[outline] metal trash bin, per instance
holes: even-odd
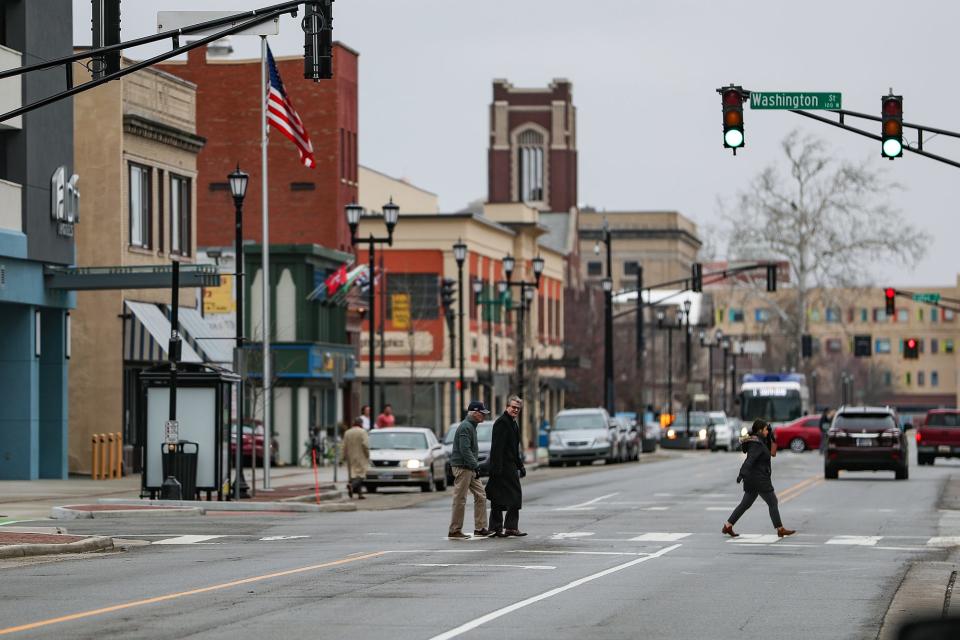
[[[162,471],[165,479],[171,476],[175,477],[181,486],[182,500],[195,500],[197,491],[197,473],[199,445],[195,442],[180,440],[175,445],[172,451],[167,443],[162,443]],[[192,447],[192,451],[187,450]]]

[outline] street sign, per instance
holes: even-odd
[[[179,428],[178,421],[174,420],[169,420],[165,422],[165,443],[170,444],[176,443],[179,439]]]
[[[841,92],[750,92],[749,102],[751,109],[813,110],[836,110],[841,109]]]
[[[409,328],[410,324],[410,296],[406,293],[392,294],[391,302],[392,304],[392,320],[394,329],[399,330],[405,330]]]
[[[940,293],[916,293],[912,295],[913,301],[928,303],[939,303],[941,297]]]

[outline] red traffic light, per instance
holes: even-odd
[[[917,345],[917,343],[915,339],[911,338],[907,340],[906,344],[908,349],[914,349]]]
[[[886,288],[885,290],[885,294],[886,298],[891,299],[895,298],[895,290],[892,288]]]

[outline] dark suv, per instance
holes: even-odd
[[[825,458],[824,475],[826,479],[837,479],[839,470],[893,470],[897,480],[908,479],[907,442],[894,411],[887,407],[851,407],[843,406],[837,410],[827,434],[827,448]]]

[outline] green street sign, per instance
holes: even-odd
[[[749,101],[751,109],[811,110],[836,110],[841,109],[841,92],[759,92],[755,91],[750,93]]]
[[[941,297],[940,293],[916,293],[911,296],[914,301],[928,303],[939,303]]]

